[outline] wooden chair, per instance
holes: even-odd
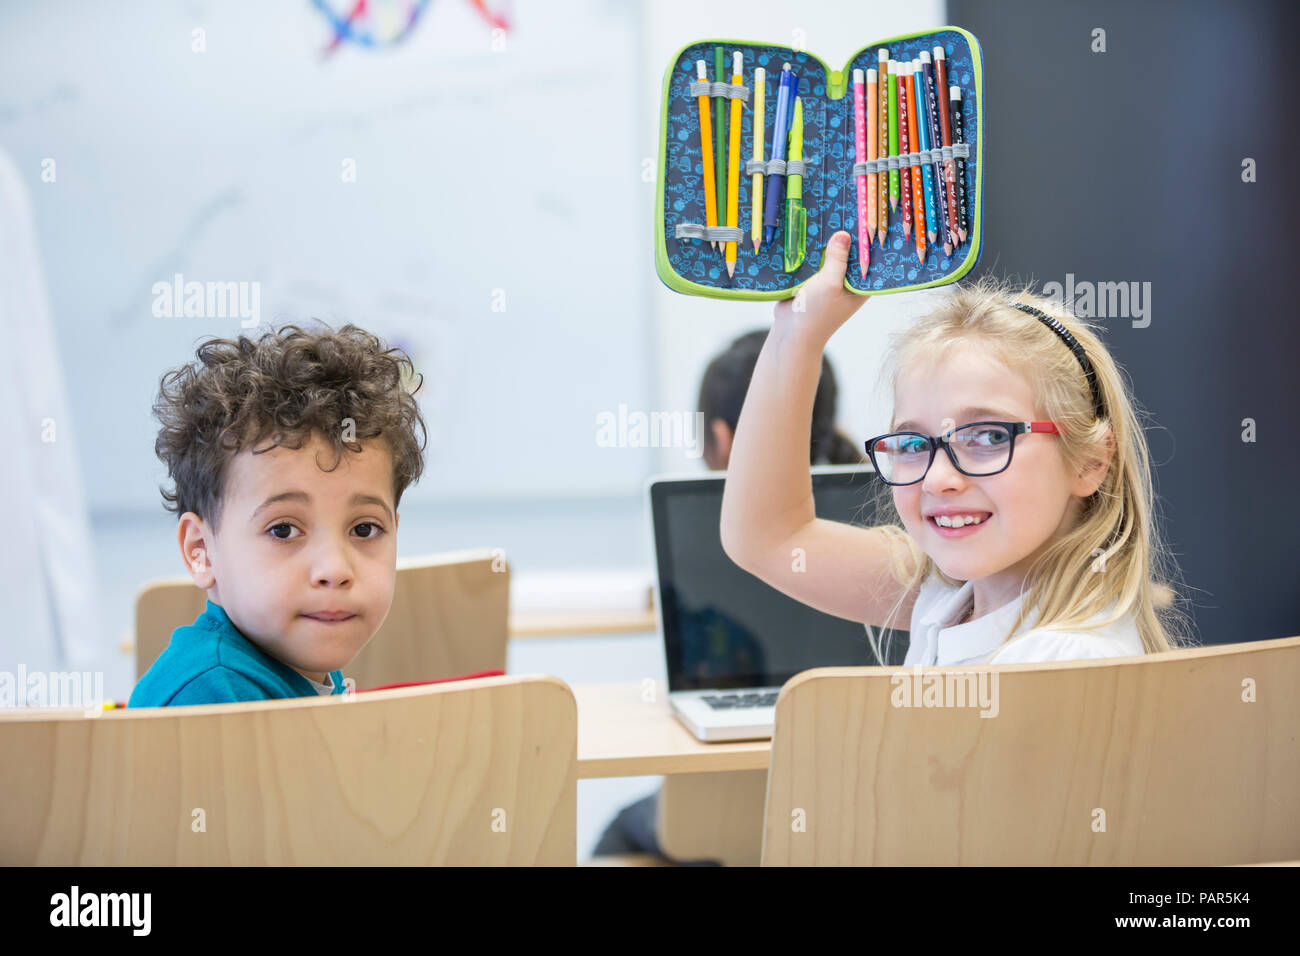
[[[7,865],[576,865],[576,705],[569,687],[557,678],[531,674],[332,697],[109,711],[93,719],[79,711],[7,710],[0,712],[0,806],[0,863]]]
[[[768,783],[762,857],[763,865],[1220,865],[1291,860],[1300,857],[1300,637],[1181,650],[1139,658],[983,667],[998,706],[996,717],[982,718],[978,707],[893,706],[914,669],[826,668],[808,671],[787,682],[778,700]],[[923,668],[920,676],[978,674],[981,668]]]
[[[510,569],[500,551],[475,550],[400,560],[398,564],[392,607],[381,628],[344,672],[361,689],[395,683],[432,680],[506,667]],[[186,576],[156,580],[145,585],[137,596],[135,649],[137,678],[147,670],[166,647],[175,628],[193,623],[206,607],[206,595]]]
[[[665,853],[677,860],[712,860],[727,866],[756,866],[760,864],[763,833],[766,785],[768,774],[766,770],[733,771],[674,774],[665,777],[659,796],[657,823],[658,840]]]

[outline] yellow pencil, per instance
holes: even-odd
[[[765,69],[757,66],[754,73],[754,86],[755,94],[753,116],[753,160],[760,162],[764,162],[765,138]],[[751,236],[756,254],[761,246],[763,210],[763,193],[764,175],[760,172],[752,176],[752,189]]]
[[[733,97],[731,101],[731,111],[729,127],[727,227],[738,227],[739,150],[742,113],[742,103],[739,97]],[[739,85],[743,84],[743,55],[739,50],[733,53],[733,68],[732,85]],[[725,256],[729,277],[734,276],[738,242],[727,241]]]

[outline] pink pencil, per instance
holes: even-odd
[[[867,176],[864,172],[856,177],[857,216],[859,260],[861,278],[865,279],[870,264],[870,234],[868,230],[867,197]],[[855,140],[855,155],[858,162],[867,162],[866,135],[866,122],[864,98],[865,94],[865,78],[863,69],[855,69],[853,73],[854,92]]]
[[[866,156],[868,161],[876,160],[878,152],[878,139],[877,124],[878,120],[877,71],[874,67],[865,70],[867,106],[867,149]],[[868,206],[867,216],[868,232],[866,245],[868,258],[870,244],[878,229],[879,207],[877,190],[878,180],[877,174],[872,173],[867,176]]]

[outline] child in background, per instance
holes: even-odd
[[[821,355],[830,337],[866,300],[843,289],[850,236],[842,231],[833,236],[821,271],[801,289],[802,309],[781,301],[754,373],[731,450],[721,518],[722,545],[732,560],[770,585],[819,610],[876,628],[911,625],[905,665],[997,664],[1141,655],[1186,643],[1181,613],[1156,611],[1168,602],[1166,553],[1157,536],[1146,438],[1116,364],[1094,331],[1055,302],[987,282],[953,288],[943,305],[900,335],[892,349],[895,414],[889,432],[867,443],[900,524],[863,528],[816,518],[810,480],[802,459]],[[806,572],[792,572],[791,550],[806,554]],[[878,660],[888,659],[873,637]]]
[[[154,411],[162,425],[154,448],[176,484],[164,507],[179,514],[178,541],[187,570],[209,600],[194,624],[176,629],[167,648],[139,680],[127,706],[140,707],[199,704],[344,693],[342,671],[383,624],[393,601],[398,513],[402,492],[420,478],[427,435],[418,405],[402,379],[410,357],[355,326],[306,330],[290,325],[257,339],[211,339],[198,347],[196,361],[163,375]]]
[[[727,468],[735,430],[756,363],[768,333],[762,328],[740,336],[709,362],[701,382],[698,407],[706,422],[704,460],[710,470],[723,470]],[[810,465],[862,464],[866,457],[836,424],[838,392],[833,368],[828,358],[823,355],[810,420]],[[657,791],[623,808],[606,828],[593,851],[593,857],[629,853],[651,853],[670,859],[659,843],[656,830],[659,795]],[[709,861],[675,861],[684,865],[718,865]]]
[[[765,328],[737,337],[726,350],[714,357],[707,367],[701,383],[698,406],[705,422],[704,460],[711,470],[725,470],[744,398],[767,333]],[[838,393],[834,371],[828,359],[823,357],[811,418],[810,461],[812,465],[858,464],[865,460],[865,455],[838,427],[835,422]]]

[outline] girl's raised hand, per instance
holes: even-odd
[[[824,346],[836,330],[852,316],[869,297],[849,292],[844,285],[851,239],[849,232],[841,230],[835,233],[828,244],[822,266],[815,276],[805,283],[794,298],[778,302],[774,311],[776,325],[786,325],[797,333],[811,336],[819,346]]]

